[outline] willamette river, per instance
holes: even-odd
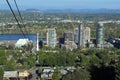
[[[24,36],[23,34],[0,34],[0,40],[8,40],[8,41],[21,39],[22,38],[28,38],[34,42],[36,41],[36,36],[38,35],[34,34],[28,34]]]

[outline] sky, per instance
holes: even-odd
[[[17,3],[20,9],[30,9],[28,8],[37,9],[98,9],[102,8],[111,9],[120,9],[120,0],[16,0]],[[0,0],[0,9],[9,9],[7,4],[6,1],[7,0]],[[11,4],[14,9],[15,7],[14,0],[9,0],[9,1]]]

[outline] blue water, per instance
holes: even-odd
[[[17,40],[25,38],[29,38],[29,40],[33,40],[31,41],[36,42],[36,36],[38,35],[34,34],[28,34],[24,36],[23,34],[0,34],[0,41],[3,40],[7,40],[9,41],[13,40]]]

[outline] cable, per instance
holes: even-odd
[[[16,0],[14,0],[14,2],[16,6],[18,12],[21,20],[22,22],[23,28],[24,26],[25,31],[27,34],[28,39],[30,40],[29,35],[28,37],[28,32],[24,24],[23,19],[21,15],[20,11],[17,4]]]
[[[26,37],[24,33],[18,20],[10,4],[8,0],[6,0],[7,3],[15,19],[19,28],[21,31],[24,37],[25,39]]]

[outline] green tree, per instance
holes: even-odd
[[[74,72],[68,72],[68,74],[67,74],[61,78],[63,79],[61,80],[90,80],[90,74],[87,70],[83,69],[78,69]]]
[[[57,58],[56,59],[58,67],[59,66],[65,66],[66,64],[66,58],[62,53],[61,55],[60,54],[56,55]]]
[[[16,68],[16,64],[11,61],[12,62],[8,62],[4,67],[4,70],[7,71],[14,71]]]
[[[89,59],[86,55],[82,54],[81,53],[79,57],[80,59],[80,65],[83,66],[88,66],[89,64]]]
[[[54,72],[53,77],[52,75],[52,80],[60,80],[61,76],[59,70],[57,68]]]
[[[90,74],[87,70],[83,69],[79,69],[77,70],[73,73],[74,75],[72,80],[90,80]]]
[[[91,54],[90,61],[90,65],[92,65],[99,66],[100,60],[94,53],[92,56]]]
[[[4,71],[2,67],[0,69],[0,80],[3,80],[3,77]]]
[[[115,64],[115,80],[120,80],[120,61],[119,59],[118,63]]]

